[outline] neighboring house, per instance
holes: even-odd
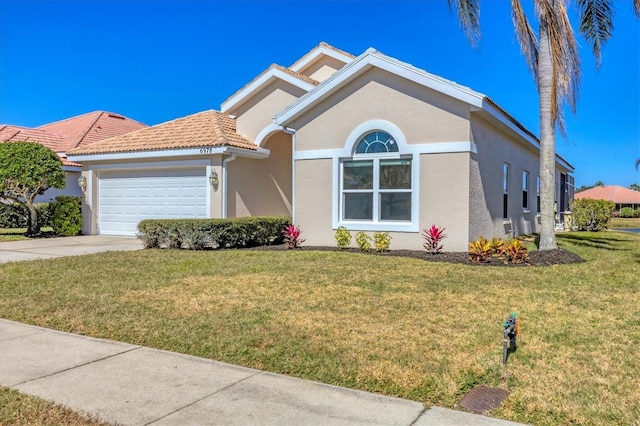
[[[422,249],[421,230],[434,224],[446,228],[445,250],[466,252],[469,242],[482,234],[488,237],[536,232],[539,227],[539,140],[487,96],[370,49],[357,57],[322,43],[288,68],[273,65],[221,104],[221,111],[206,111],[69,151],[71,161],[81,162],[88,184],[84,208],[84,234],[135,235],[137,222],[146,218],[225,217],[290,214],[310,245],[334,245],[335,230],[341,225],[353,231],[389,231],[394,249]],[[558,155],[556,165],[558,204],[565,211],[570,200],[573,167]]]
[[[118,114],[101,111],[96,111],[44,125],[36,128],[31,128],[9,125],[0,125],[0,142],[13,141],[19,141],[38,142],[56,152],[63,162],[63,169],[66,173],[66,185],[64,189],[60,190],[53,188],[49,190],[43,195],[38,197],[36,201],[49,201],[60,195],[82,196],[78,181],[82,169],[81,164],[67,160],[66,152],[74,148],[116,136],[146,127],[147,126]]]
[[[640,208],[640,191],[636,191],[625,187],[613,185],[607,186],[598,186],[575,193],[575,199],[597,199],[611,201],[616,204],[615,210],[619,212],[622,207],[630,207],[633,209]]]

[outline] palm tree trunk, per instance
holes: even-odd
[[[548,23],[545,16],[541,14],[540,18],[538,72],[539,107],[540,113],[540,171],[541,193],[541,224],[539,250],[551,250],[557,248],[555,233],[555,214],[554,210],[555,194],[555,124],[552,114],[552,105],[555,101],[553,94],[553,66],[548,28]]]

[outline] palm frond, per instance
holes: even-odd
[[[523,54],[525,58],[527,65],[534,76],[536,84],[538,80],[538,41],[536,35],[531,26],[522,8],[520,0],[512,0],[512,19],[514,24],[516,36]]]
[[[447,0],[450,9],[452,10],[455,4],[457,11],[457,15],[460,23],[469,41],[473,47],[477,46],[480,36],[480,0]]]
[[[640,19],[640,0],[634,0],[634,7],[635,13],[637,18]]]
[[[635,166],[637,170],[640,166],[640,160],[639,158],[636,162]]]
[[[613,19],[615,13],[613,0],[577,0],[580,22],[579,31],[592,46],[594,56],[596,60],[596,66],[599,67],[601,62],[602,50],[605,44],[611,36],[614,28]],[[637,7],[640,7],[640,0],[635,0],[636,6],[636,13],[640,12]]]

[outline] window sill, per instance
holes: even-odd
[[[341,226],[346,228],[351,231],[370,231],[374,232],[378,231],[383,232],[419,232],[419,228],[417,223],[407,222],[374,222],[352,221],[341,221],[334,225],[334,230]]]

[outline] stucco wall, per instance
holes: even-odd
[[[293,127],[297,129],[297,151],[321,149],[342,148],[351,131],[359,124],[374,119],[382,119],[393,123],[401,129],[409,144],[423,143],[469,141],[468,121],[469,111],[466,104],[381,70],[374,69],[363,74],[345,88],[321,103],[311,111],[295,121]]]
[[[270,151],[270,157],[261,160],[257,159],[238,158],[227,165],[228,180],[227,185],[228,196],[227,201],[228,217],[260,216],[269,215],[291,215],[291,190],[292,186],[291,169],[292,156],[291,151],[291,136],[282,132],[272,135],[262,146]]]
[[[281,80],[277,80],[268,85],[239,107],[228,112],[236,116],[237,132],[254,142],[256,137],[266,126],[272,124],[275,114],[307,92]]]
[[[539,161],[538,152],[517,142],[515,138],[498,129],[490,123],[474,115],[471,124],[472,137],[478,153],[473,156],[474,162],[471,175],[471,187],[484,189],[471,192],[470,214],[472,226],[470,230],[469,239],[474,240],[481,234],[487,238],[496,237],[508,237],[509,225],[505,226],[503,218],[503,163],[509,163],[509,185],[508,210],[515,235],[526,234],[538,231],[536,196],[536,179],[539,175]],[[525,170],[529,172],[529,210],[523,209],[522,176]]]
[[[445,232],[447,238],[443,241],[444,251],[464,251],[468,250],[469,224],[469,174],[470,164],[469,153],[448,153],[446,154],[422,154],[420,161],[421,168],[420,193],[420,229],[428,228],[434,225],[447,228]],[[422,240],[418,239],[420,243],[411,248],[422,249]]]
[[[296,171],[296,191],[295,196],[296,210],[295,223],[301,227],[306,245],[314,245],[335,246],[335,241],[333,236],[332,223],[332,159],[327,159],[296,161],[295,167]]]
[[[328,78],[345,65],[344,63],[334,58],[326,56],[322,56],[320,59],[300,70],[299,72],[321,82]]]
[[[356,127],[371,120],[383,120],[391,123],[402,132],[408,145],[469,141],[468,105],[383,71],[372,69],[296,121],[296,151],[300,153],[316,150],[341,150]],[[394,230],[390,233],[392,249],[422,249],[423,240],[419,231],[434,224],[447,229],[446,251],[465,251],[468,246],[469,224],[469,152],[458,153],[416,154],[413,165],[419,168],[419,177],[413,190],[418,192],[418,209],[414,221],[418,229],[410,232]],[[335,245],[335,224],[332,220],[339,202],[339,154],[333,154],[336,158],[302,159],[296,161],[296,221],[301,227],[309,245]],[[358,224],[371,236],[376,229],[362,223]]]
[[[71,196],[75,197],[79,197],[83,194],[77,182],[80,175],[80,171],[66,171],[66,183],[65,188],[61,189],[51,188],[46,191],[43,195],[36,197],[35,201],[36,203],[45,202],[50,202],[55,201],[55,198],[61,195]]]

